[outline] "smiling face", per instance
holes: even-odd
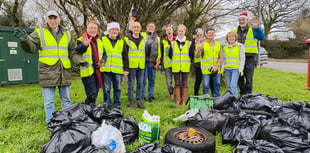
[[[215,31],[213,30],[208,30],[206,34],[207,39],[210,40],[214,40],[215,36]]]
[[[94,23],[88,23],[87,28],[87,32],[91,37],[95,37],[97,35],[98,31],[98,25]]]
[[[166,30],[166,35],[170,37],[173,36],[173,31],[172,27],[167,27]]]
[[[228,43],[230,44],[234,44],[236,42],[236,38],[235,35],[230,34],[229,36],[228,34]]]
[[[151,33],[154,33],[156,28],[155,24],[153,23],[149,23],[147,26],[147,31]]]
[[[132,26],[132,30],[133,34],[138,35],[139,35],[139,34],[141,31],[141,26],[139,22],[134,22]]]
[[[49,27],[54,31],[56,31],[57,30],[61,20],[59,20],[61,19],[55,16],[51,15],[52,16],[48,16],[46,19],[46,21]]]
[[[247,23],[248,23],[248,19],[244,17],[240,17],[242,18],[239,18],[239,26],[242,28],[246,27]]]
[[[118,28],[113,28],[109,30],[109,36],[113,39],[114,39],[118,36],[119,32]]]

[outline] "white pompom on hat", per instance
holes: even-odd
[[[107,31],[108,31],[115,28],[116,30],[117,28],[120,32],[120,27],[119,23],[115,22],[110,22],[112,23],[108,23],[107,26]]]
[[[248,16],[248,12],[244,11],[245,12],[241,12],[239,15],[239,18],[246,18],[247,20]]]

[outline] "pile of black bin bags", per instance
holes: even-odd
[[[49,141],[44,144],[41,148],[41,153],[111,153],[112,151],[108,148],[99,149],[92,145],[91,144],[91,136],[92,132],[99,128],[103,120],[108,124],[113,126],[120,130],[123,137],[124,143],[127,144],[134,142],[138,137],[138,133],[139,129],[137,123],[133,117],[129,117],[125,118],[122,111],[118,109],[109,107],[105,102],[95,106],[84,105],[83,103],[78,103],[70,106],[58,112],[54,112],[52,121],[48,124],[48,128],[52,133]]]
[[[222,131],[222,142],[228,144],[237,145],[233,153],[310,153],[310,104],[307,102],[291,102],[284,104],[276,98],[272,98],[259,93],[245,95],[237,99],[229,92],[226,93],[217,98],[214,99],[214,110],[200,109],[196,115],[188,119],[187,124],[190,126],[198,126],[214,133]]]
[[[91,144],[91,136],[92,132],[99,128],[103,120],[105,120],[105,123],[119,129],[123,137],[124,143],[127,144],[133,143],[138,137],[139,128],[135,120],[132,116],[125,118],[123,116],[123,112],[118,109],[109,107],[106,103],[102,103],[95,106],[84,105],[83,103],[78,103],[70,106],[64,109],[53,114],[53,118],[49,124],[48,123],[48,128],[52,133],[50,140],[43,145],[41,149],[40,153],[112,153],[112,151],[109,147],[99,148]],[[177,146],[166,144],[164,146],[160,147],[158,143],[154,142],[154,143],[145,144],[137,148],[131,153],[192,153],[188,150]]]

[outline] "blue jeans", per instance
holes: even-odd
[[[168,91],[170,95],[174,93],[173,82],[172,77],[173,77],[172,73],[172,69],[170,66],[169,68],[165,68],[165,72],[166,80]]]
[[[54,104],[55,92],[56,86],[52,86],[54,87],[44,87],[42,88],[44,101],[44,106],[46,118],[46,123],[49,123],[53,117],[53,112],[55,112],[55,102]],[[69,96],[70,90],[70,86],[58,86],[60,98],[61,98],[62,105],[62,109],[71,105],[70,94]]]
[[[210,79],[211,77],[214,85],[214,88],[213,97],[217,97],[221,94],[219,93],[220,89],[220,75],[219,73],[215,73],[213,74],[203,74],[203,94],[209,94],[209,87]]]
[[[232,92],[232,94],[236,97],[238,97],[238,90],[237,88],[239,76],[239,70],[237,69],[225,69],[225,73],[228,87],[228,90]]]
[[[143,82],[144,69],[138,69],[132,68],[129,70],[128,83],[128,99],[130,104],[134,104],[134,90],[135,80],[137,80],[136,97],[136,103],[141,103],[142,88]]]
[[[96,99],[99,91],[99,86],[97,82],[97,79],[95,74],[92,74],[92,75],[88,77],[84,77],[82,78],[82,82],[83,82],[86,95],[87,96],[85,100],[85,104],[94,104],[96,103]]]
[[[147,78],[148,80],[148,97],[154,97],[155,80],[156,74],[156,69],[154,69],[154,63],[146,63],[145,65],[143,81],[142,94],[142,98],[145,98],[146,96],[146,90]]]
[[[111,89],[111,83],[113,83],[113,91],[114,101],[113,106],[116,108],[120,108],[121,104],[121,90],[122,74],[120,74],[109,72],[105,72],[104,74],[103,72],[104,82],[104,89],[105,87],[104,94],[104,101],[108,103],[110,107],[111,105],[112,107],[111,101],[111,97],[110,93]]]

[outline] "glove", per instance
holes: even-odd
[[[239,75],[242,76],[243,76],[243,71],[239,71]]]
[[[80,66],[85,67],[86,67],[90,64],[86,61],[80,61]]]
[[[14,33],[15,37],[22,41],[25,41],[27,38],[27,34],[25,30],[22,30],[18,28],[15,28]]]
[[[161,62],[159,59],[156,63],[156,66],[155,64],[154,69],[156,69],[157,70]]]

